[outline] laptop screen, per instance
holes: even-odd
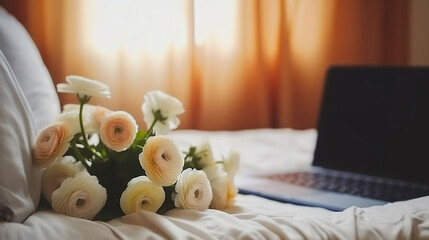
[[[429,68],[419,67],[369,67],[334,66],[328,70],[323,97],[319,115],[318,130],[318,137],[314,156],[313,165],[329,168],[424,183],[429,183],[429,173],[426,166],[429,161]]]

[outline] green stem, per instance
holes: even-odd
[[[89,101],[91,97],[86,95],[82,97],[80,97],[79,95],[77,96],[80,104],[79,113],[79,121],[81,133],[83,139],[83,143],[82,143],[86,149],[90,151],[95,157],[101,159],[99,160],[104,160],[102,156],[100,156],[100,154],[90,147],[84,127],[83,120],[83,108],[85,103],[89,102]]]
[[[152,132],[155,125],[158,120],[159,119],[155,118],[150,127],[148,130],[148,133],[151,133]]]
[[[153,129],[155,125],[158,120],[156,116],[154,119],[154,120],[151,125],[147,131],[145,136],[144,137],[144,142],[146,142],[146,141],[152,133]]]
[[[97,158],[100,160],[104,161],[105,160],[101,154],[92,148],[90,146],[88,143],[83,142],[82,145],[89,151]]]
[[[83,108],[86,99],[85,100],[81,100],[79,97],[80,106],[79,113],[79,119],[80,127],[84,143],[84,145],[89,146],[85,131],[83,123]],[[85,99],[86,97],[86,96],[84,97]]]
[[[162,113],[160,109],[156,110],[152,110],[153,116],[154,114],[154,119],[146,134],[144,138],[145,140],[146,141],[148,137],[152,134],[152,131],[157,121],[161,121],[163,123],[168,119],[162,115]]]
[[[88,171],[90,168],[83,155],[82,157],[82,155],[77,147],[76,140],[74,137],[71,142],[71,146],[75,154],[76,159],[82,163]]]

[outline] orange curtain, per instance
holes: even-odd
[[[66,75],[75,74],[106,82],[112,89],[112,99],[93,99],[90,103],[130,112],[137,120],[140,128],[145,128],[140,107],[146,90],[160,89],[182,101],[187,112],[181,116],[181,128],[190,128],[210,130],[229,130],[268,127],[290,127],[300,129],[316,127],[320,99],[326,69],[333,64],[408,64],[408,1],[397,0],[351,1],[336,0],[314,1],[286,0],[244,0],[228,1],[194,0],[168,1],[60,0],[0,0],[1,4],[19,19],[29,31],[38,46],[55,82],[63,82]],[[73,102],[75,97],[60,94],[62,104]]]

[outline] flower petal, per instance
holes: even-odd
[[[120,201],[120,205],[122,210],[125,214],[129,214],[141,210],[156,212],[160,208],[163,203],[165,199],[165,193],[162,186],[154,183],[146,176],[141,176],[133,179],[128,183],[127,187],[121,196]]]
[[[122,111],[117,111],[110,114],[102,120],[100,128],[100,138],[103,143],[109,148],[113,150],[118,152],[126,150],[133,142],[136,136],[138,129],[135,119],[129,113]]]
[[[98,81],[93,80],[83,77],[74,75],[70,75],[66,77],[67,84],[61,83],[57,84],[57,91],[67,93],[75,93],[79,95],[85,95],[90,96],[110,98],[110,91],[109,87],[105,84]]]
[[[187,168],[180,174],[175,189],[176,194],[174,198],[174,202],[175,206],[180,208],[202,210],[208,209],[213,197],[212,192],[209,181],[204,171],[195,169]]]
[[[144,146],[143,151],[139,156],[139,160],[142,167],[145,171],[147,176],[154,182],[160,185],[165,186],[169,186],[175,183],[183,167],[184,163],[184,159],[180,152],[178,148],[172,140],[166,136],[162,135],[158,135],[149,138]]]
[[[178,127],[180,121],[177,117],[177,115],[181,114],[185,111],[181,102],[177,99],[161,91],[150,91],[145,94],[142,109],[144,116],[144,120],[148,128],[151,126],[155,118],[154,113],[159,110],[161,111],[161,115],[167,119],[162,122],[158,121],[154,127],[154,131],[158,134],[165,134],[174,129]]]
[[[41,168],[45,167],[54,162],[57,161],[65,154],[69,147],[69,143],[75,134],[75,130],[71,129],[69,125],[63,122],[56,122],[43,128],[37,136],[33,148],[33,162],[35,166]]]
[[[87,219],[93,219],[104,206],[107,199],[107,194],[106,189],[99,184],[97,177],[89,175],[87,172],[79,172],[75,177],[64,180],[59,188],[52,193],[52,206],[53,210],[59,213],[74,217],[77,217]]]
[[[61,161],[57,163],[50,166],[43,171],[42,180],[42,192],[47,201],[51,202],[52,193],[60,187],[62,182],[66,179],[70,177],[74,177],[77,173],[81,171],[77,165],[72,162],[69,162],[61,160]]]

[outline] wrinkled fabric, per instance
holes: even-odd
[[[411,200],[366,208],[351,207],[341,212],[335,212],[320,208],[307,207],[273,201],[255,196],[238,194],[235,205],[222,211],[211,209],[203,211],[188,209],[174,209],[163,215],[145,211],[141,211],[106,222],[92,221],[70,217],[49,211],[38,211],[30,216],[23,224],[15,223],[0,223],[0,239],[120,239],[124,240],[139,239],[388,239],[429,239],[429,196]],[[316,136],[315,130],[269,129],[258,129],[235,132],[208,132],[189,130],[176,130],[171,136],[183,147],[191,144],[196,145],[204,139],[209,140],[216,159],[232,148],[240,153],[240,167],[237,174],[244,174],[252,171],[264,155],[269,155],[264,160],[264,166],[257,170],[261,172],[281,171],[291,166],[310,164]]]
[[[210,209],[203,211],[188,209],[174,209],[163,215],[145,211],[141,211],[106,222],[92,221],[62,215],[49,211],[39,211],[28,218],[23,224],[15,223],[0,223],[0,239],[122,239],[126,240],[130,239],[429,239],[429,197],[425,197],[407,201],[367,208],[359,208],[353,207],[341,212],[334,212],[319,208],[306,207],[276,202],[250,195],[238,195],[236,205],[223,211]]]

